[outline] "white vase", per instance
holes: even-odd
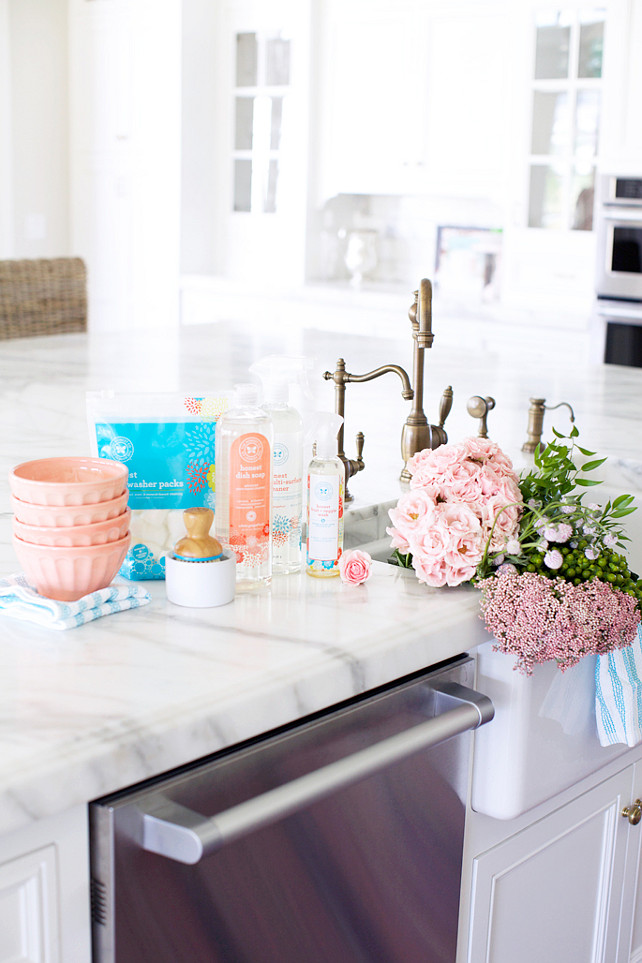
[[[360,286],[365,278],[377,265],[377,231],[368,229],[354,230],[348,232],[344,262],[351,276],[351,284],[356,287]]]

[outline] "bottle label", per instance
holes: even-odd
[[[309,479],[309,514],[307,552],[308,560],[335,562],[339,554],[339,522],[341,514],[341,485],[339,476],[310,474]]]
[[[302,510],[301,445],[300,437],[291,433],[281,433],[273,448],[273,478],[272,482],[273,504],[272,531],[273,543],[275,547],[293,542],[300,542],[301,532],[301,514]]]
[[[230,494],[229,535],[230,547],[235,551],[238,560],[247,563],[253,561],[258,565],[268,557],[270,528],[270,463],[271,455],[270,444],[265,436],[255,431],[240,436],[232,442],[230,454]]]

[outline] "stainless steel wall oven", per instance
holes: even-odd
[[[596,277],[597,315],[606,324],[605,362],[642,366],[642,178],[605,175],[600,179],[597,212],[597,248],[598,252]]]
[[[452,963],[455,959],[471,729],[490,721],[494,711],[489,699],[472,689],[474,662],[465,656],[441,666],[159,779],[91,804],[94,963]]]

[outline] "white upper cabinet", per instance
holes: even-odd
[[[362,0],[331,0],[327,4],[319,86],[321,103],[321,198],[343,193],[411,194],[417,192],[442,192],[464,197],[496,194],[502,183],[507,129],[506,20],[502,3],[366,2]]]

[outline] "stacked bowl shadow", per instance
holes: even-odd
[[[30,584],[44,597],[64,601],[74,601],[98,589],[108,587],[121,565],[130,545],[129,525],[131,513],[128,507],[128,471],[125,465],[108,459],[84,457],[57,457],[25,462],[15,467],[9,474],[13,513],[13,546],[19,562]]]

